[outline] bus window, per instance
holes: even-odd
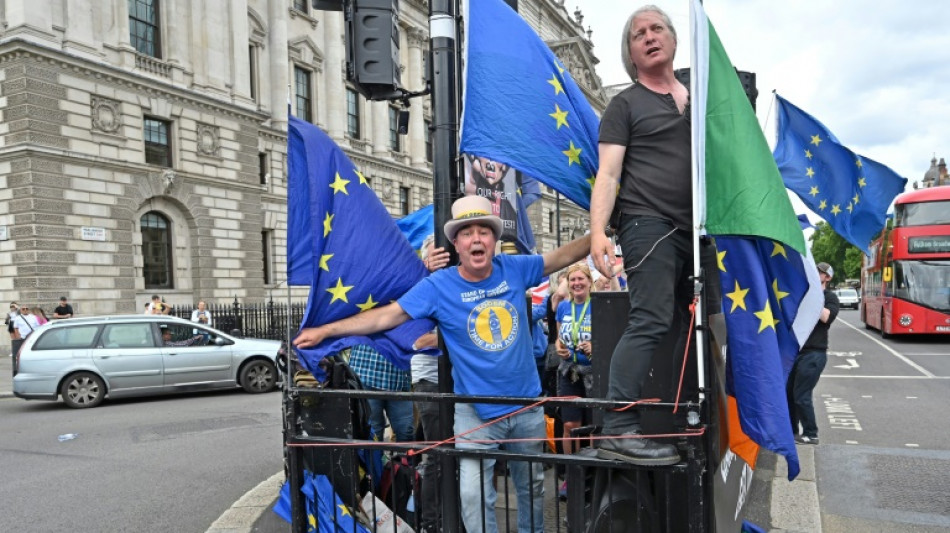
[[[896,222],[897,226],[916,226],[927,225],[950,224],[950,202],[944,201],[935,201],[933,202],[927,202],[904,204],[896,207]]]
[[[896,261],[894,271],[894,296],[939,311],[950,312],[950,261]]]

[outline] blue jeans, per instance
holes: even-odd
[[[458,449],[486,450],[503,448],[508,451],[527,454],[540,454],[546,434],[542,408],[536,407],[459,438],[455,444]],[[463,459],[459,460],[460,466],[459,480],[462,517],[466,530],[475,533],[485,532],[498,533],[497,522],[495,511],[496,491],[493,482],[494,459]],[[543,533],[543,464],[509,460],[508,465],[517,494],[518,518],[518,533]],[[459,404],[455,406],[455,433],[460,434],[486,423],[477,414],[472,404]],[[530,441],[506,443],[473,443],[466,440],[500,440],[505,439],[537,439]],[[480,504],[484,490],[484,505]]]
[[[787,396],[793,433],[799,435],[799,422],[801,425],[801,435],[811,438],[818,438],[818,430],[812,398],[814,389],[827,362],[827,353],[822,350],[802,352],[797,358],[789,375],[787,386]]]
[[[373,399],[368,399],[370,410],[369,423],[375,434],[382,440],[386,424],[387,417],[398,442],[409,442],[414,440],[413,415],[413,403],[409,401],[400,401]]]

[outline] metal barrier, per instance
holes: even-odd
[[[213,328],[229,333],[237,331],[240,336],[255,338],[278,340],[286,340],[288,327],[294,334],[302,321],[307,302],[295,302],[288,304],[284,302],[276,302],[272,299],[267,301],[243,304],[235,298],[232,304],[208,304],[207,309],[213,316]],[[198,306],[189,306],[175,305],[170,314],[187,320],[191,318],[192,311]]]

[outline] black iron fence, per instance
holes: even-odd
[[[212,327],[218,330],[244,337],[279,340],[285,340],[289,331],[291,335],[295,334],[302,320],[307,302],[291,302],[271,300],[260,302],[243,303],[236,299],[232,303],[208,305],[206,309],[213,317]],[[197,306],[187,306],[177,305],[172,307],[171,315],[188,320]]]

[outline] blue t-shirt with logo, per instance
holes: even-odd
[[[573,327],[574,319],[579,321],[577,333],[577,343],[591,341],[591,309],[589,305],[584,309],[584,304],[577,304],[570,300],[566,300],[559,303],[556,313],[556,319],[559,325],[558,338],[571,352],[571,357],[567,360],[582,365],[590,365],[591,362],[584,353],[576,351],[576,345],[574,341]]]
[[[483,281],[473,282],[463,280],[456,267],[440,270],[423,279],[397,301],[402,309],[414,319],[428,317],[437,321],[450,355],[456,394],[520,397],[537,397],[541,391],[529,329],[532,323],[527,309],[525,291],[539,283],[543,273],[543,258],[539,256],[515,256],[501,255],[493,258],[491,275]],[[474,404],[481,419],[495,418],[517,410],[522,406],[495,404]]]

